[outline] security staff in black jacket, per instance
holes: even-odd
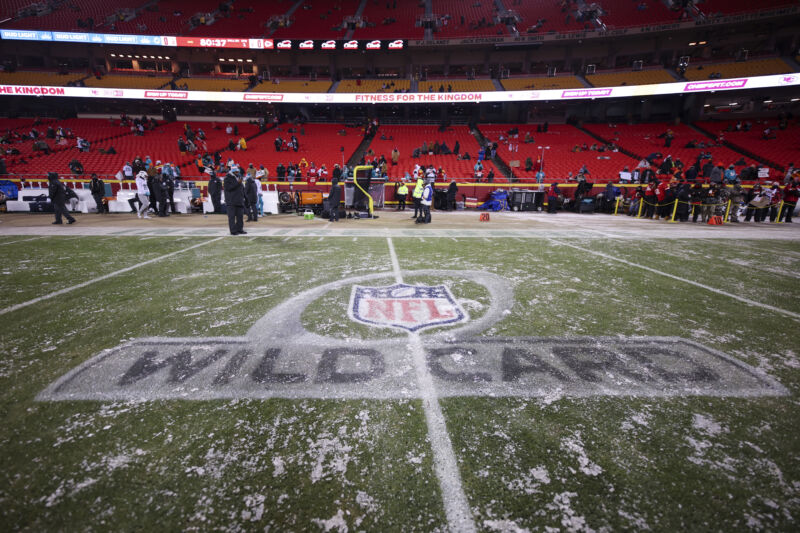
[[[212,171],[209,181],[208,187],[208,191],[213,207],[213,213],[221,213],[221,202],[222,182],[215,172]]]
[[[91,177],[90,190],[93,197],[96,203],[98,213],[102,214],[108,212],[108,207],[103,202],[103,198],[105,195],[105,190],[104,183],[94,172]]]
[[[168,216],[166,209],[167,209],[168,185],[167,180],[169,179],[167,175],[163,174],[156,177],[155,188],[158,200],[159,209],[158,214],[159,217],[164,217]]]
[[[48,175],[49,185],[48,190],[49,196],[53,205],[55,217],[53,224],[62,224],[62,214],[67,218],[69,225],[77,221],[71,216],[66,208],[65,204],[67,196],[65,185],[59,181],[57,173],[49,172]]]
[[[227,213],[229,221],[229,227],[231,235],[247,234],[243,229],[244,190],[241,177],[237,170],[231,170],[226,175],[224,182],[224,190]]]
[[[258,210],[257,206],[258,202],[258,188],[255,180],[252,176],[248,176],[245,182],[244,195],[245,195],[247,219],[248,222],[256,222],[258,219]]]
[[[174,197],[175,180],[168,174],[164,174],[162,178],[166,186],[166,190],[163,197],[163,201],[166,208],[166,203],[168,202],[170,206],[170,210],[172,214],[178,213],[175,206]]]
[[[160,180],[158,176],[152,176],[148,175],[147,179],[147,183],[148,189],[150,193],[150,204],[149,208],[157,215],[159,214],[159,204],[163,199],[160,194]]]

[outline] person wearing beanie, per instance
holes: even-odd
[[[66,208],[66,202],[67,194],[65,185],[58,179],[58,175],[54,172],[48,172],[48,182],[49,180],[48,194],[54,207],[55,221],[51,224],[62,224],[62,215],[67,218],[68,224],[74,224],[76,221],[70,214]]]

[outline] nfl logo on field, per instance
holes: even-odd
[[[458,304],[445,285],[431,286],[396,284],[391,286],[381,287],[367,287],[354,285],[351,295],[349,310],[349,315],[352,320],[375,327],[386,327],[415,332],[427,328],[464,322],[468,321],[468,316],[464,309]]]

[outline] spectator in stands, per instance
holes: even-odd
[[[619,179],[620,183],[625,184],[629,184],[632,180],[632,175],[628,167],[626,165],[621,172],[620,170],[619,177]]]
[[[738,182],[738,178],[733,163],[724,171],[724,182],[727,184],[734,184]]]
[[[770,140],[778,138],[774,130],[770,127],[767,127],[763,130],[763,134],[762,139],[766,140]]]
[[[70,161],[69,166],[70,170],[76,175],[82,175],[84,172],[84,168],[81,162],[76,159],[74,159]]]
[[[754,181],[758,180],[758,172],[755,164],[752,164],[741,171],[740,178],[743,181]]]
[[[723,182],[724,172],[724,167],[720,165],[712,167],[711,173],[709,177],[711,183],[719,185]]]
[[[41,151],[48,155],[49,155],[51,150],[49,146],[45,140],[41,139],[34,141],[32,149],[35,151]]]
[[[246,151],[247,149],[247,144],[246,140],[243,136],[239,138],[238,145],[238,149],[242,151]]]
[[[82,152],[89,152],[90,150],[90,143],[86,140],[80,137],[78,137],[76,143],[77,148]]]
[[[181,153],[185,153],[187,150],[187,145],[183,138],[184,137],[178,137],[177,142],[178,148]]]

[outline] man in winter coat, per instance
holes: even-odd
[[[103,198],[105,195],[105,191],[104,182],[98,178],[97,174],[93,173],[91,179],[90,190],[96,204],[98,213],[103,214],[108,212],[108,208],[103,202]]]
[[[77,222],[69,213],[65,205],[67,196],[66,188],[64,184],[58,179],[58,175],[54,172],[48,172],[48,179],[49,183],[48,192],[49,196],[54,208],[55,220],[52,224],[62,224],[62,215],[66,217],[69,225]]]
[[[214,213],[221,213],[221,202],[222,182],[213,170],[209,179],[208,189],[208,193],[212,203]]]
[[[434,179],[427,179],[420,199],[421,213],[420,217],[416,221],[416,223],[423,223],[427,224],[431,222],[431,215],[430,210],[433,199],[433,187]]]
[[[255,178],[252,176],[248,176],[245,182],[244,192],[247,217],[246,221],[251,222],[256,222],[258,218],[258,189]]]
[[[333,177],[331,187],[328,198],[329,212],[329,221],[334,222],[339,220],[339,207],[341,200],[341,189],[338,178]]]
[[[455,181],[451,181],[447,191],[447,201],[446,210],[450,210],[455,211],[456,209],[456,199],[458,188]]]
[[[244,190],[242,181],[238,171],[232,170],[226,174],[224,181],[224,188],[225,200],[229,222],[229,227],[231,235],[247,234],[243,229]]]

